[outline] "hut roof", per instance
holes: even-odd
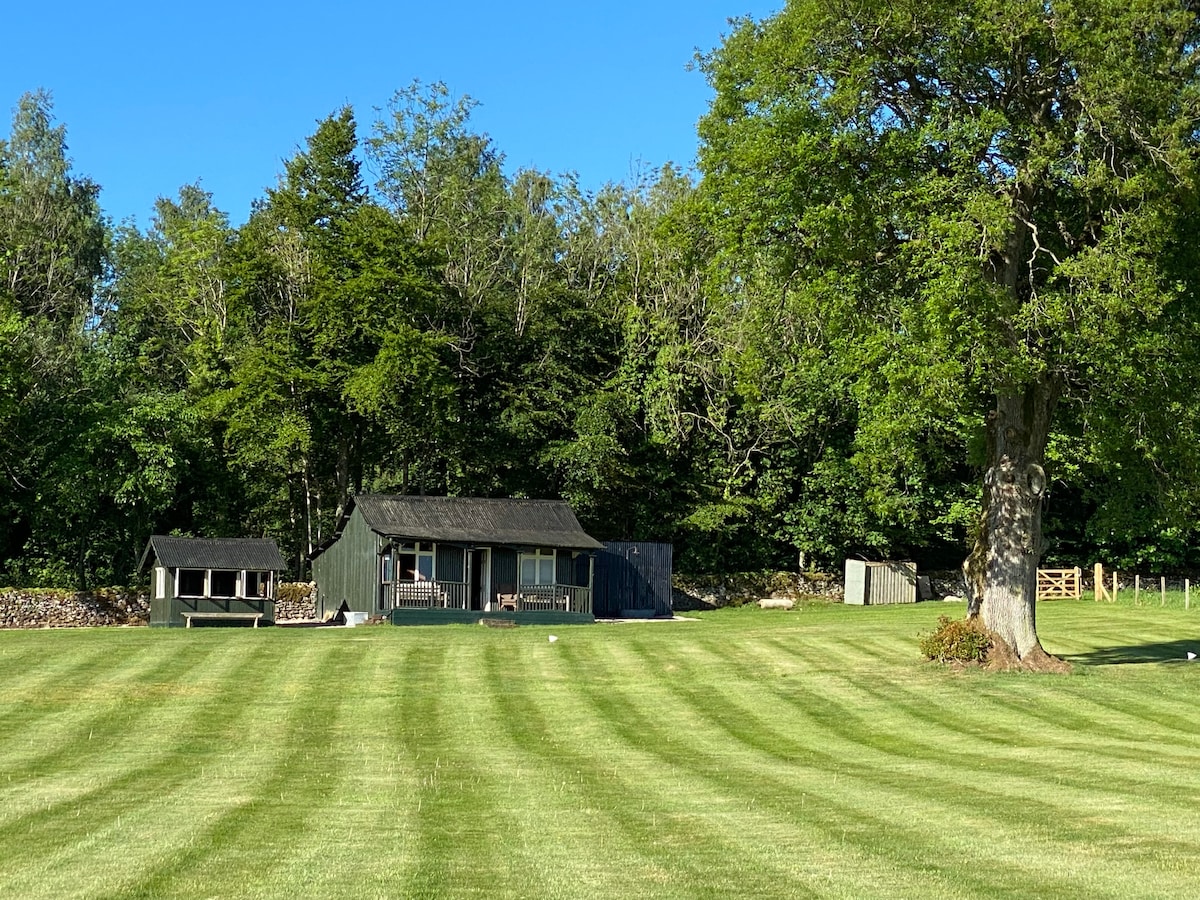
[[[569,505],[563,501],[523,499],[496,499],[368,494],[357,497],[354,501],[366,522],[374,531],[392,538],[460,543],[477,543],[553,547],[578,550],[600,549],[602,544],[584,532]]]
[[[146,568],[152,558],[168,568],[196,568],[228,570],[282,571],[287,566],[274,541],[269,539],[241,538],[207,539],[156,535],[151,537],[139,563],[139,570]]]

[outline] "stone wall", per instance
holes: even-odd
[[[295,582],[297,583],[282,583],[277,586],[275,611],[276,621],[301,620],[311,620],[316,618],[316,583]]]
[[[0,629],[21,629],[104,626],[147,625],[150,613],[149,595],[128,589],[102,588],[87,592],[78,592],[55,589],[24,589],[0,588]],[[316,587],[311,583],[285,583],[278,586],[276,604],[276,620],[302,620],[315,618]]]
[[[0,628],[46,628],[125,625],[146,625],[149,619],[149,596],[134,591],[116,588],[102,589],[85,592],[78,592],[50,589],[0,589]]]
[[[678,610],[699,610],[756,603],[762,598],[784,598],[788,599],[817,598],[840,602],[844,595],[844,580],[839,574],[778,572],[732,573],[708,576],[675,576],[673,580],[673,609]]]
[[[733,573],[709,576],[676,576],[673,580],[673,602],[675,610],[699,610],[756,603],[766,598],[799,600],[803,598],[842,602],[845,594],[844,574],[780,572]],[[917,573],[929,576],[933,597],[964,596],[965,588],[961,571],[953,570]]]

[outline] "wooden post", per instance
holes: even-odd
[[[1140,574],[1135,576],[1135,606],[1140,605]]]
[[[1166,580],[1164,576],[1160,576],[1160,607],[1165,607]]]
[[[1190,579],[1185,579],[1185,610],[1190,610]]]
[[[1118,573],[1115,570],[1113,573],[1113,579],[1112,596],[1111,598],[1114,603],[1116,599],[1119,587]]]
[[[1094,564],[1094,591],[1095,601],[1099,602],[1103,599],[1111,599],[1110,597],[1106,597],[1107,593],[1104,583],[1104,574],[1103,565],[1098,562]]]
[[[594,613],[594,599],[595,583],[594,579],[595,565],[595,553],[589,557],[589,572],[588,577],[589,583],[589,587],[587,608],[579,611],[590,613]]]

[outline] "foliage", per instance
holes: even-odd
[[[294,603],[311,599],[312,587],[310,583],[304,582],[281,582],[276,589],[276,599],[283,603]]]
[[[846,556],[915,558],[924,565],[957,563],[977,526],[999,398],[1043,390],[1054,421],[1046,436],[1048,555],[1075,563],[1097,554],[1124,565],[1195,566],[1200,489],[1200,407],[1193,403],[1197,321],[1195,12],[1185,5],[957,2],[941,6],[794,0],[765,21],[738,20],[723,45],[699,60],[716,93],[700,129],[701,182],[668,165],[589,192],[574,175],[508,169],[502,150],[471,121],[475,102],[437,82],[400,89],[363,134],[349,106],[324,117],[239,226],[195,183],[159,199],[148,228],[105,223],[95,183],[74,172],[45,92],[22,97],[0,151],[0,574],[19,583],[126,581],[151,532],[274,536],[302,578],[307,553],[330,536],[349,496],[361,491],[567,498],[596,537],[671,541],[680,572],[839,567]]]
[[[945,615],[939,616],[937,629],[922,637],[919,645],[921,653],[929,659],[940,663],[957,662],[984,662],[992,643],[990,635],[978,617],[952,619]]]
[[[1125,465],[1160,487],[1149,496],[1174,519],[1187,514],[1200,492],[1193,455],[1197,440],[1187,402],[1198,300],[1195,259],[1200,22],[1191,4],[1087,4],[973,0],[937,5],[795,0],[764,22],[741,21],[720,49],[700,60],[717,94],[700,127],[702,184],[718,249],[716,268],[744,337],[734,358],[745,408],[780,406],[831,425],[830,460],[822,469],[852,486],[867,514],[853,523],[858,535],[871,520],[885,526],[870,537],[878,551],[899,531],[939,520],[962,538],[966,523],[937,515],[969,497],[968,448],[984,433],[981,525],[974,536],[983,575],[972,593],[994,630],[1021,629],[1002,636],[1023,654],[1033,643],[1029,570],[1041,555],[1041,506],[1049,437],[1057,427],[1079,440],[1060,442],[1068,471]],[[800,461],[800,477],[826,454],[811,453]],[[813,386],[795,398],[784,393],[792,382]],[[802,428],[797,442],[813,439],[816,429]]]

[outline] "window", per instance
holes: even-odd
[[[435,570],[434,563],[434,544],[430,542],[415,542],[400,545],[397,559],[398,581],[434,581]]]
[[[237,594],[237,588],[238,572],[232,571],[213,570],[210,574],[210,581],[211,587],[210,596],[218,598],[234,598]]]
[[[250,598],[259,597],[267,598],[269,590],[269,582],[270,574],[267,572],[259,572],[247,571],[245,574],[245,596]]]
[[[192,569],[180,569],[177,573],[177,596],[186,597],[205,597],[206,575],[206,570]]]
[[[520,561],[520,581],[522,585],[552,585],[556,583],[555,570],[555,551],[551,549],[538,549],[530,553],[521,554]]]
[[[378,600],[378,609],[385,610],[391,607],[392,584],[394,577],[394,560],[389,547],[380,558],[380,586]]]
[[[211,570],[198,569],[178,569],[177,574],[177,584],[176,597],[206,597],[223,599],[248,598],[265,598],[269,595],[271,573],[266,571]]]

